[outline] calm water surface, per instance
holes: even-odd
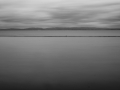
[[[10,30],[11,31],[7,30],[8,31],[3,30],[5,31],[0,31],[0,36],[120,36],[120,30],[12,30],[14,31]]]
[[[79,82],[106,82],[104,83],[111,82],[120,82],[120,38],[118,37],[66,37],[0,37],[0,83],[26,83],[30,82],[35,84],[46,83],[58,83]]]

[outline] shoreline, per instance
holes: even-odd
[[[120,36],[0,36],[1,37],[120,37]]]

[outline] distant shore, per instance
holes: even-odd
[[[120,36],[0,36],[1,37],[120,37]]]
[[[53,28],[23,28],[25,29],[17,28],[12,28],[4,29],[0,29],[0,31],[3,30],[120,30],[120,28],[104,28],[90,27],[55,27]]]

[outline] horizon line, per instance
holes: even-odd
[[[120,37],[120,36],[0,36],[1,37]]]

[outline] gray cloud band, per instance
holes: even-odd
[[[107,27],[115,27],[120,25],[120,3],[112,3],[96,5],[88,5],[84,6],[78,5],[77,7],[75,6],[70,6],[66,7],[60,6],[44,6],[31,7],[25,6],[22,4],[17,6],[12,3],[1,3],[0,6],[0,27],[3,28],[12,28],[16,27],[20,28],[20,27],[24,28],[29,27],[57,27],[66,26],[68,27],[72,25],[77,27],[84,26]],[[22,7],[20,6],[23,5]]]

